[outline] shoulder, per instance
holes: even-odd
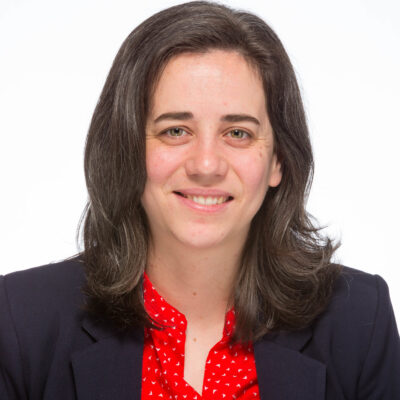
[[[378,275],[374,275],[355,269],[343,266],[341,272],[336,281],[333,290],[330,301],[326,309],[315,322],[314,327],[314,331],[318,334],[325,334],[337,339],[343,338],[343,341],[351,345],[351,340],[358,341],[359,345],[369,346],[370,337],[378,320],[385,318],[391,319],[395,323],[387,283]],[[361,340],[365,337],[365,343]]]
[[[84,299],[82,288],[85,281],[83,265],[78,257],[68,260],[16,272],[0,277],[0,303],[1,313],[0,318],[4,333],[6,331],[10,332],[14,330],[19,340],[26,339],[26,343],[34,344],[48,340],[52,336],[56,336],[61,327],[78,326],[83,315],[83,307]]]
[[[327,364],[328,384],[335,386],[335,382],[340,382],[342,390],[348,394],[350,398],[367,398],[371,395],[384,399],[391,398],[394,393],[399,394],[400,388],[397,377],[400,372],[400,341],[387,284],[379,275],[372,275],[352,268],[344,267],[336,282],[330,302],[324,313],[316,320],[313,326],[312,339],[306,347],[305,352]]]
[[[82,287],[84,283],[84,276],[83,265],[77,257],[69,260],[16,272],[0,277],[0,398],[10,398],[11,394],[16,398],[28,398],[25,389],[29,386],[31,393],[36,393],[33,397],[42,397],[39,393],[43,393],[45,383],[50,374],[69,382],[72,378],[69,363],[70,352],[86,346],[92,340],[82,333],[81,324],[85,314],[82,309],[83,301]],[[64,384],[67,397],[70,386]]]
[[[11,273],[0,278],[0,287],[7,299],[13,312],[26,314],[40,309],[41,313],[57,310],[66,312],[68,308],[73,308],[79,304],[83,299],[81,290],[85,280],[84,275],[83,264],[78,256],[67,260]]]
[[[326,310],[320,318],[333,318],[337,323],[346,325],[350,322],[364,326],[372,323],[376,316],[379,307],[383,313],[391,311],[391,307],[388,287],[384,279],[377,275],[373,275],[356,269],[343,266],[340,274],[335,283],[330,302]]]
[[[66,283],[75,281],[80,283],[84,278],[83,263],[79,255],[74,257],[68,258],[61,261],[51,263],[44,265],[31,268],[10,273],[4,276],[6,281],[19,286],[26,284],[27,281],[36,285],[42,283],[50,283],[57,284],[62,286],[62,282]]]

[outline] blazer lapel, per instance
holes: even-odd
[[[133,330],[123,334],[110,331],[107,327],[95,323],[87,318],[83,324],[83,328],[92,338],[95,342],[83,350],[76,352],[72,355],[72,366],[75,381],[77,400],[116,400],[136,400],[141,398],[142,361],[143,347],[143,330]]]
[[[121,334],[88,318],[83,323],[83,329],[91,336],[93,343],[72,355],[72,366],[78,400],[141,400],[142,363],[143,349],[143,329],[137,329]],[[300,332],[269,334],[254,344],[254,350],[260,395],[262,400],[323,400],[325,396],[326,365],[301,353],[301,351],[312,336],[311,328]]]
[[[311,337],[311,329],[290,333],[272,334],[267,335],[262,339],[254,344],[254,348],[256,365],[260,395],[261,399],[274,400],[321,400],[325,399],[325,390],[326,366],[318,361],[302,354],[301,350]]]

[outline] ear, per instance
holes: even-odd
[[[281,181],[282,177],[281,163],[280,162],[277,156],[274,152],[271,162],[270,168],[269,183],[268,182],[269,187],[275,187],[279,185]]]

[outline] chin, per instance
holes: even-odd
[[[204,229],[200,231],[192,231],[180,232],[175,235],[176,239],[185,246],[189,248],[198,249],[202,249],[206,250],[220,245],[227,241],[227,235],[222,232],[220,232],[215,229],[210,232],[204,232]]]

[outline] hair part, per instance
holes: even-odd
[[[85,289],[88,310],[100,317],[108,319],[121,329],[153,325],[144,308],[142,285],[151,235],[141,199],[146,181],[145,138],[146,123],[156,85],[168,61],[182,53],[203,53],[215,49],[239,52],[261,76],[267,101],[267,111],[274,134],[275,150],[282,167],[282,179],[279,187],[269,188],[263,203],[252,222],[244,250],[233,296],[236,313],[236,328],[233,340],[243,341],[256,340],[269,331],[300,329],[308,325],[324,310],[331,294],[333,283],[341,268],[331,263],[332,256],[337,246],[328,238],[323,237],[305,209],[313,174],[313,157],[302,100],[292,65],[279,39],[270,27],[256,15],[207,1],[195,1],[172,7],[157,13],[140,24],[124,41],[115,59],[93,115],[86,142],[84,168],[89,198],[82,217],[84,249],[83,256],[87,281]]]

